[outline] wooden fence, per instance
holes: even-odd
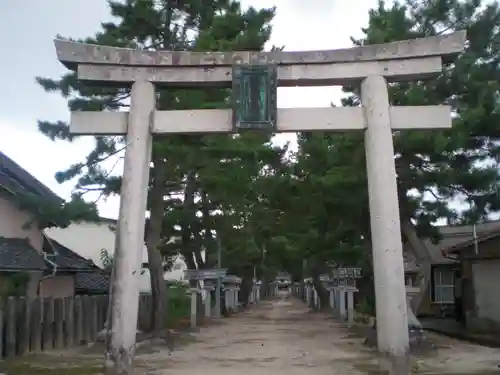
[[[87,344],[96,340],[99,332],[103,330],[107,315],[108,301],[108,296],[76,296],[64,298],[41,298],[31,299],[23,297],[10,297],[0,300],[0,359],[24,355],[30,353],[38,353],[43,351],[58,350]],[[150,296],[145,295],[140,297],[140,302],[138,328],[144,330],[148,328],[150,316]]]

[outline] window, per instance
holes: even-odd
[[[417,273],[411,272],[407,272],[409,273],[405,273],[405,283],[406,287],[417,287],[419,286],[419,282]]]
[[[443,267],[435,267],[433,271],[434,281],[434,302],[439,303],[454,303],[454,273],[451,268]]]

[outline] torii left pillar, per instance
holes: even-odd
[[[145,215],[147,207],[147,198],[152,141],[152,135],[149,127],[155,108],[155,89],[153,83],[146,81],[137,81],[132,85],[130,111],[128,117],[128,125],[126,141],[126,150],[124,158],[124,167],[121,191],[120,211],[117,238],[117,243],[114,263],[115,271],[115,277],[113,285],[113,297],[114,301],[111,314],[112,323],[111,332],[110,361],[106,361],[106,365],[111,367],[107,372],[119,374],[132,373],[133,360],[135,351],[139,298],[139,279],[145,227]]]

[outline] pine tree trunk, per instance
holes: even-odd
[[[329,305],[329,293],[325,288],[319,278],[318,274],[314,275],[313,276],[313,283],[317,293],[320,304],[320,308],[321,310],[328,309]]]
[[[148,255],[148,266],[150,273],[152,300],[152,306],[151,329],[155,334],[163,331],[166,327],[167,309],[167,290],[164,278],[164,271],[162,262],[162,258],[157,248],[161,240],[165,205],[164,200],[164,193],[167,180],[167,166],[165,162],[157,158],[157,160],[153,160],[154,165],[153,172],[153,183],[150,195],[150,216],[146,236],[146,243]]]
[[[313,280],[314,287],[316,290],[320,304],[320,309],[324,309],[328,308],[329,304],[329,292],[325,288],[320,280],[321,273],[325,271],[325,267],[324,262],[320,261],[313,260],[313,264],[311,268],[311,276]],[[316,309],[315,305],[310,307],[312,307]]]

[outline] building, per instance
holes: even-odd
[[[63,297],[72,296],[79,290],[86,290],[87,284],[89,278],[98,283],[102,287],[107,285],[107,277],[93,263],[83,259],[78,259],[75,253],[46,236],[35,214],[36,207],[27,205],[26,201],[31,197],[35,197],[47,203],[57,205],[62,204],[63,200],[42,184],[16,163],[0,151],[0,293],[26,295],[30,297]],[[87,274],[87,278],[79,275],[83,274]]]
[[[104,266],[102,256],[103,251],[112,258],[115,250],[115,238],[117,221],[113,219],[101,218],[100,222],[74,222],[66,228],[48,228],[45,233],[51,238],[71,249],[85,259],[90,259],[94,263],[101,268]],[[139,287],[141,293],[149,293],[151,290],[147,250],[146,246],[143,246],[142,253],[142,267],[140,276]],[[180,256],[175,258],[171,269],[165,271],[164,276],[165,280],[181,281],[184,280],[184,270],[188,268]]]
[[[471,226],[443,226],[439,227],[441,238],[439,244],[432,244],[430,240],[419,240],[414,227],[408,225],[403,228],[404,236],[405,280],[408,292],[411,298],[411,306],[416,315],[422,317],[441,317],[456,316],[458,312],[456,308],[457,281],[462,278],[462,266],[459,256],[450,256],[457,253],[460,249],[468,249],[471,243],[474,243],[474,238],[485,238],[498,231],[500,234],[500,220]]]
[[[456,309],[462,317],[466,329],[473,332],[484,333],[500,333],[500,295],[497,288],[500,284],[500,228],[492,225],[489,232],[479,234],[475,238],[448,248],[445,252],[445,256],[452,258],[459,262],[460,266],[455,279],[455,295],[460,296],[460,306]]]

